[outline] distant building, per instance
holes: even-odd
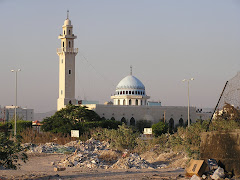
[[[22,108],[18,106],[17,107],[16,109],[17,117],[20,119],[28,121],[33,121],[34,119],[34,110],[32,109]],[[14,119],[15,115],[15,106],[6,106],[2,108],[0,106],[0,111],[1,113],[0,118],[1,120],[6,122],[11,120]]]

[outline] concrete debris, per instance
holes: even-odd
[[[225,174],[224,173],[224,169],[220,167],[219,166],[217,170],[215,170],[215,171],[211,177],[211,178],[216,180],[219,179],[224,178]]]
[[[66,170],[66,168],[60,167],[54,167],[54,171],[56,172],[57,171],[62,171]]]
[[[199,176],[195,175],[193,175],[190,180],[201,180],[201,178]]]

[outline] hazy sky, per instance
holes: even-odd
[[[58,94],[58,56],[55,49],[60,47],[58,36],[62,31],[62,26],[66,17],[66,12],[69,8],[74,34],[78,36],[75,42],[75,47],[80,49],[76,59],[76,99],[98,100],[102,103],[110,100],[110,96],[115,93],[115,88],[121,79],[128,75],[130,70],[129,65],[133,65],[133,74],[142,81],[151,100],[162,101],[162,105],[173,105],[187,106],[187,83],[181,82],[185,78],[196,78],[190,83],[191,105],[199,107],[215,107],[217,101],[226,81],[233,77],[240,69],[240,1],[236,0],[125,0],[78,0],[74,1],[58,0],[20,0],[0,0],[0,15],[1,19],[0,38],[0,83],[0,106],[11,105],[15,103],[15,74],[9,70],[21,68],[22,70],[18,75],[18,104],[23,107],[34,108],[35,112],[45,112],[56,109]]]

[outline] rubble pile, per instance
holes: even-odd
[[[134,153],[135,154],[130,154],[129,157],[119,159],[116,163],[112,165],[112,168],[117,169],[131,169],[129,168],[144,169],[144,168],[153,169],[157,167],[155,166],[154,166],[149,163],[140,157],[138,154]]]
[[[91,168],[99,168],[106,169],[110,168],[117,169],[128,169],[132,168],[139,169],[143,169],[147,168],[150,169],[161,168],[165,167],[161,165],[155,165],[151,164],[142,158],[136,153],[132,154],[126,153],[122,154],[119,152],[110,149],[110,145],[108,142],[96,140],[92,138],[85,142],[81,141],[72,141],[64,145],[59,145],[55,143],[48,143],[40,145],[28,144],[24,144],[24,146],[30,146],[28,153],[60,153],[67,154],[63,159],[58,162],[52,162],[52,165],[59,167],[68,167]]]

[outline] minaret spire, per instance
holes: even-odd
[[[67,10],[67,19],[69,19],[69,10]]]
[[[130,67],[130,75],[132,75],[132,64]]]

